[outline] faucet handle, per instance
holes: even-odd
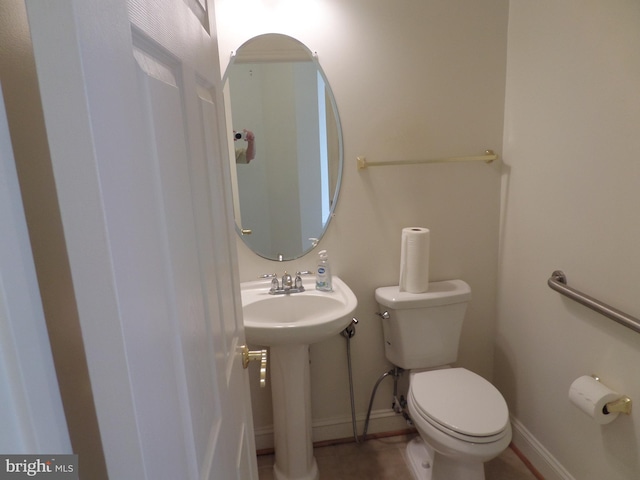
[[[303,282],[301,276],[304,275],[311,275],[314,273],[310,271],[299,271],[296,273],[295,282],[295,288],[299,290],[301,292],[305,291],[303,284]]]

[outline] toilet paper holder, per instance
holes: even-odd
[[[620,399],[607,403],[603,409],[604,414],[617,413],[622,413],[630,415],[632,410],[632,401],[627,395],[623,395]]]
[[[632,411],[632,401],[630,397],[623,395],[618,399],[607,403],[603,408],[603,413],[607,414],[616,413],[622,413],[630,415]],[[593,374],[591,375],[596,381],[600,382],[600,379],[597,375]]]

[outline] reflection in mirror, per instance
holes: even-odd
[[[327,227],[337,200],[342,168],[342,141],[337,110],[329,85],[316,59],[302,43],[286,35],[268,34],[251,39],[239,48],[225,74],[227,103],[230,107],[227,117],[229,135],[233,136],[230,157],[234,162],[234,205],[237,228],[247,246],[260,256],[275,260],[288,260],[298,258],[314,247],[313,239],[321,238]],[[249,141],[252,133],[255,138],[253,153]]]

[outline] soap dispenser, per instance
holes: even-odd
[[[332,291],[332,283],[331,272],[328,259],[328,255],[326,250],[319,251],[319,257],[317,266],[316,281],[316,289],[322,291]]]

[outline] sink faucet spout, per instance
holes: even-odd
[[[293,285],[293,281],[292,276],[285,271],[284,275],[282,277],[282,288],[286,290],[290,290]]]

